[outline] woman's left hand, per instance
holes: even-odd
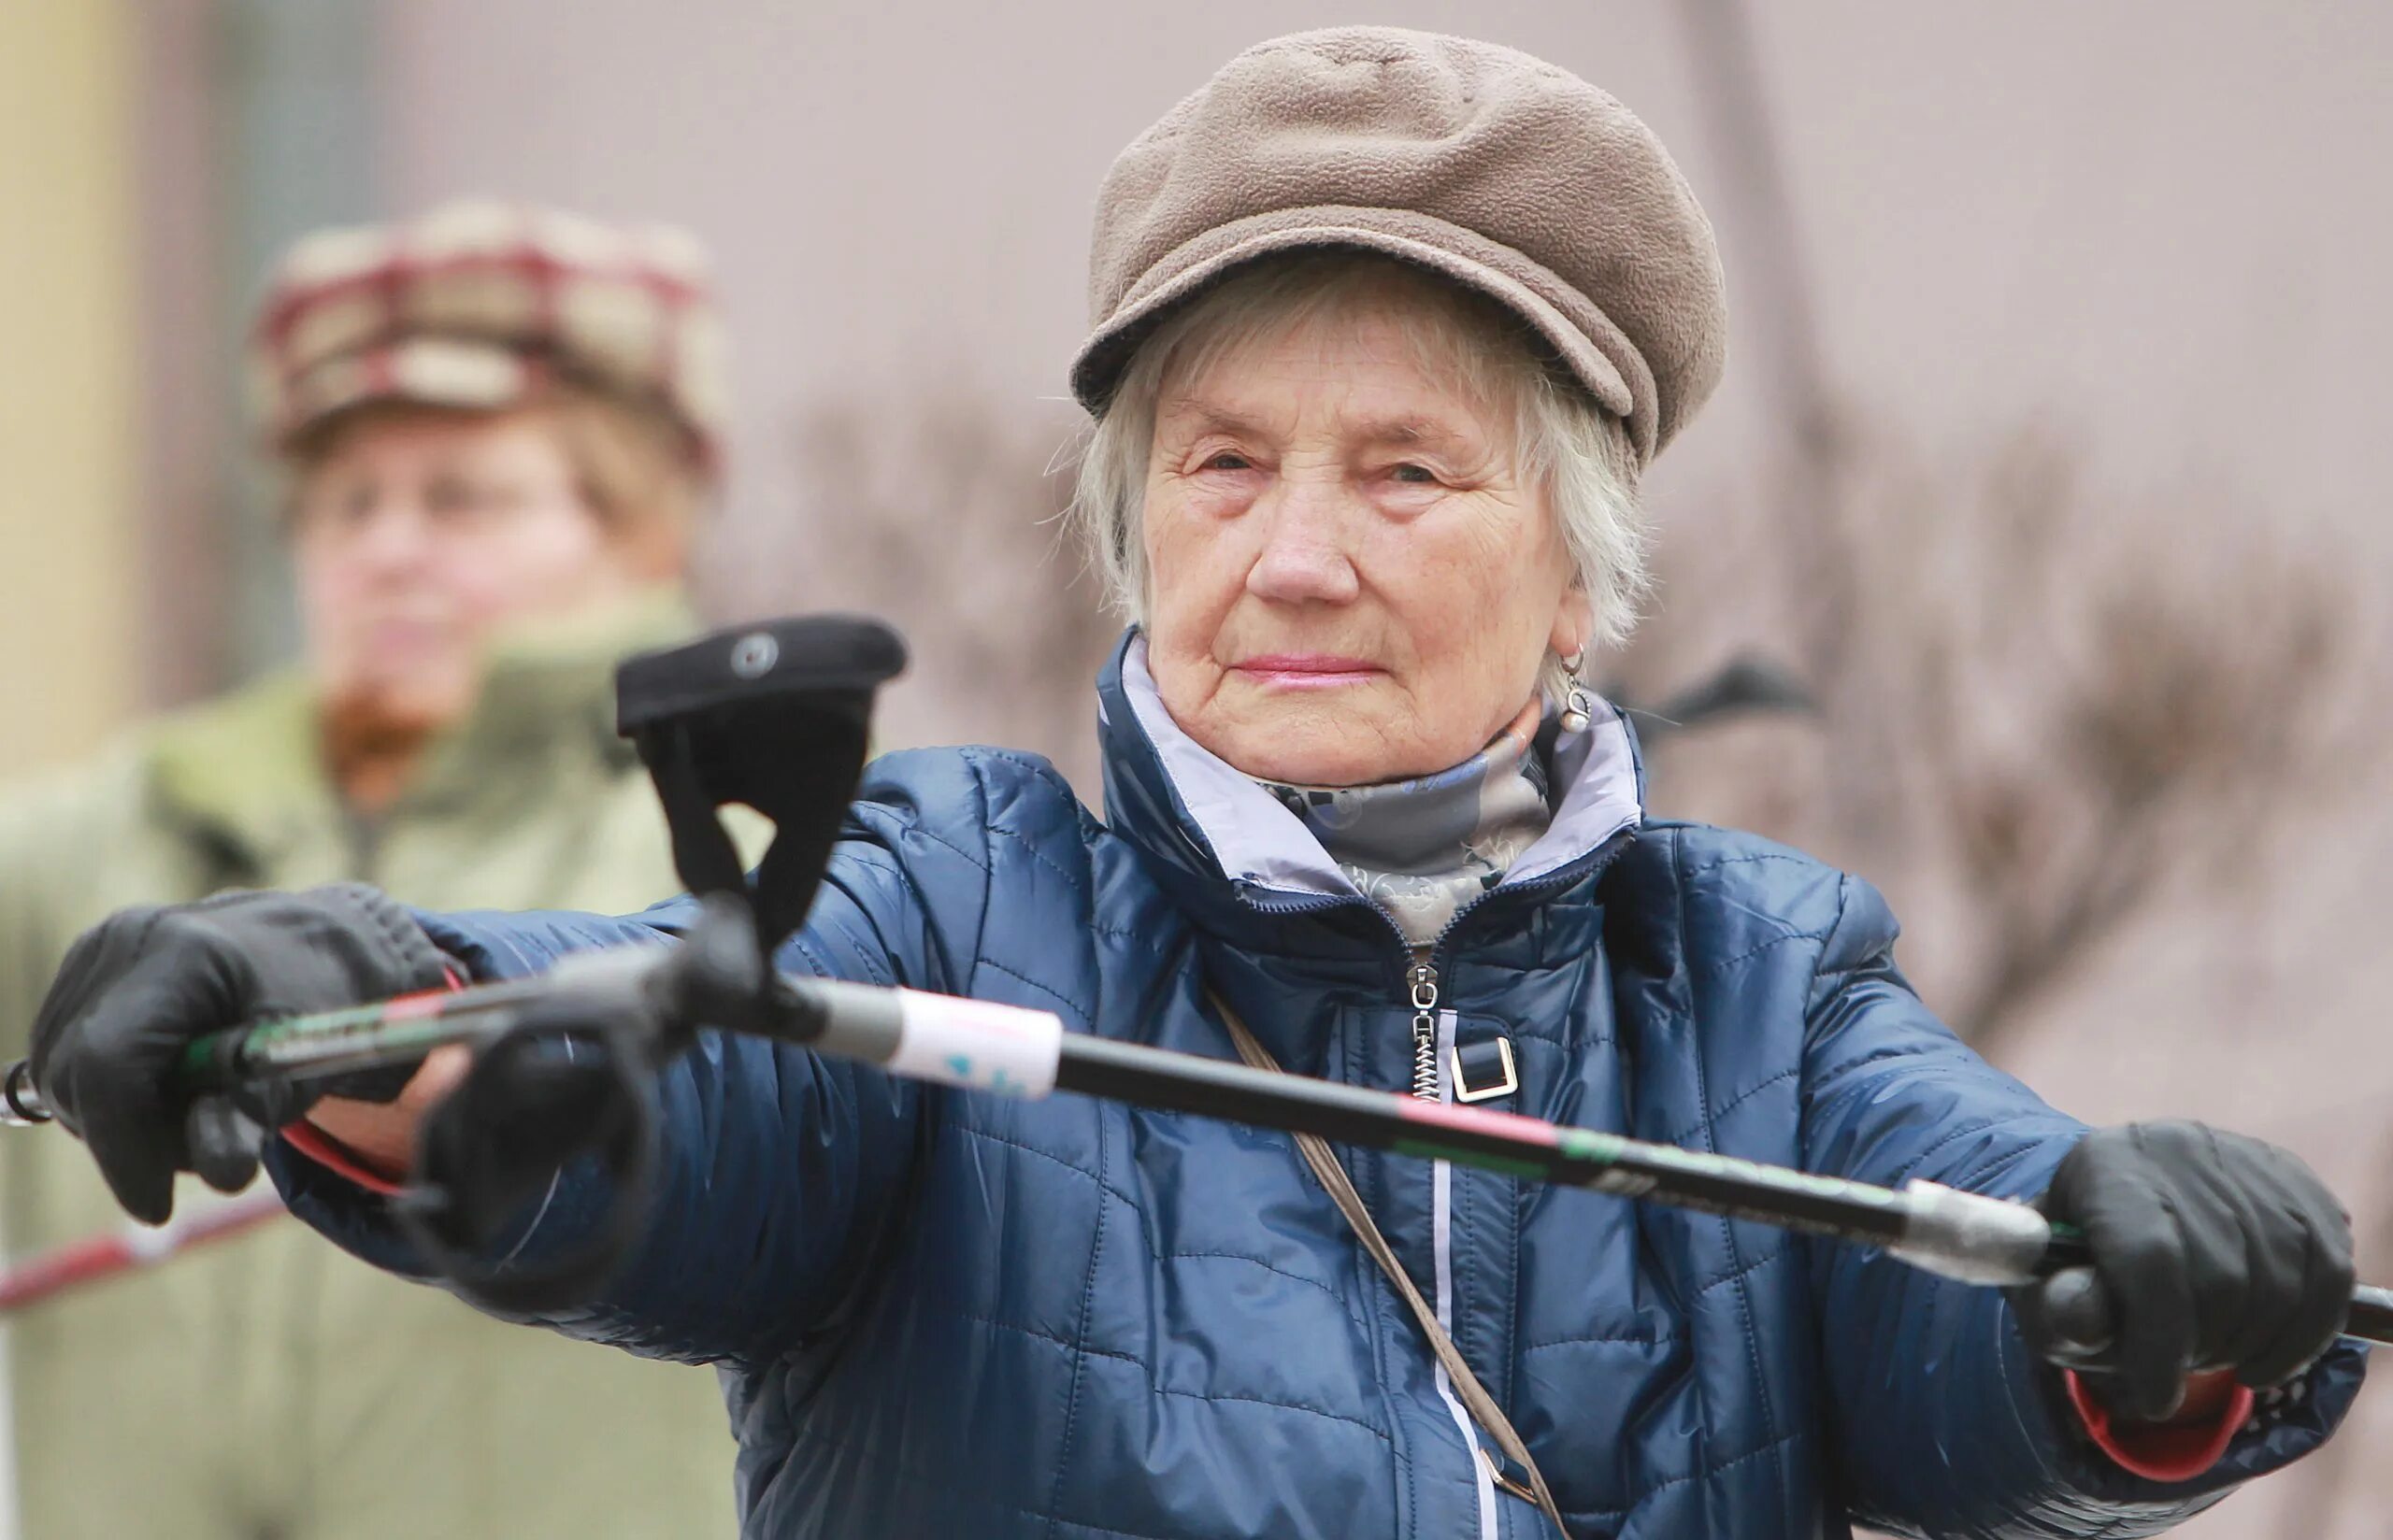
[[[2112,1307],[2113,1347],[2099,1379],[2103,1400],[2121,1416],[2146,1422],[2165,1421],[2179,1412],[2190,1373],[2224,1369],[2255,1390],[2279,1385],[2300,1374],[2329,1347],[2345,1319],[2356,1276],[2350,1220],[2339,1203],[2298,1156],[2267,1143],[2186,1120],[2120,1126],[2090,1133],[2064,1159],[2040,1205],[2048,1218],[2083,1232]],[[2046,1357],[2073,1362],[2055,1319],[2063,1313],[2060,1289],[2048,1280],[2012,1294],[2028,1342]]]

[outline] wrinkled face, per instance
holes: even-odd
[[[556,614],[626,593],[638,583],[630,561],[584,500],[569,460],[552,431],[536,413],[466,414],[426,410],[377,415],[351,425],[306,475],[295,499],[292,535],[308,657],[325,697],[393,723],[434,728],[465,713],[479,689],[482,654],[493,632],[512,621]]]
[[[1249,776],[1300,785],[1358,785],[1441,771],[1478,751],[1529,702],[1545,651],[1575,652],[1588,617],[1546,496],[1516,469],[1512,413],[1468,398],[1424,367],[1397,324],[1392,295],[1233,350],[1198,377],[1165,380],[1158,403],[1143,508],[1150,666],[1171,717],[1198,742]]]

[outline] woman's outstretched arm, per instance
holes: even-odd
[[[2337,1423],[2357,1388],[2363,1355],[2347,1345],[2331,1349],[2302,1383],[2202,1469],[2165,1482],[2136,1476],[2097,1445],[2066,1394],[2060,1374],[2030,1351],[2004,1292],[1940,1279],[1872,1250],[1821,1242],[1813,1250],[1822,1354],[1847,1497],[1856,1519],[1893,1533],[2019,1538],[2151,1534],[2173,1526],[2247,1478],[2274,1470],[2315,1447]],[[1881,897],[1864,882],[1844,878],[1841,907],[1816,970],[1806,1038],[1802,1112],[1806,1165],[1818,1171],[1898,1188],[1914,1176],[2006,1198],[2036,1198],[2085,1130],[1964,1047],[1923,1005],[1891,961],[1896,927]]]
[[[661,1183],[652,1219],[629,1263],[601,1298],[538,1323],[652,1356],[707,1362],[766,1357],[821,1321],[848,1291],[898,1219],[929,1088],[765,1040],[709,1033],[660,1077]],[[784,971],[946,991],[968,973],[968,956],[950,945],[956,927],[935,922],[921,883],[939,884],[941,915],[973,915],[985,895],[987,873],[953,842],[924,833],[909,806],[867,803],[857,806],[808,923],[776,959]],[[529,977],[576,950],[671,939],[695,915],[695,905],[682,899],[628,919],[551,913],[423,916],[425,930],[478,980]],[[268,1162],[296,1212],[345,1248],[380,1267],[421,1277],[425,1268],[398,1233],[380,1196],[285,1145]],[[599,1176],[562,1176],[497,1262],[565,1253],[603,1225],[615,1197]],[[423,1074],[408,1109],[320,1104],[315,1121],[373,1159],[402,1151],[441,1070]]]

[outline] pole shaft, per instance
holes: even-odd
[[[1485,1168],[1548,1182],[1640,1197],[1860,1244],[1889,1247],[1901,1239],[1910,1200],[1890,1190],[1558,1125],[1510,1113],[1440,1104],[1113,1040],[1074,1034],[1065,1037],[1056,1087],[1157,1109],[1182,1111]]]
[[[1899,1191],[1477,1108],[1440,1104],[1110,1039],[1067,1034],[1055,1078],[1056,1088],[1151,1108],[1189,1113],[1463,1164],[1739,1219],[1854,1244],[1895,1249],[1904,1239],[1913,1202]],[[2343,1334],[2362,1341],[2393,1345],[2393,1290],[2358,1287]],[[2060,1235],[2049,1242],[2034,1271],[2045,1275],[2089,1261],[2081,1238]]]

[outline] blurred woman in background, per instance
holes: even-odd
[[[322,232],[298,243],[278,274],[256,325],[260,426],[286,478],[283,518],[306,644],[303,665],[135,731],[104,756],[20,791],[0,806],[0,1038],[21,1052],[45,984],[73,936],[111,910],[250,888],[360,879],[428,905],[634,905],[674,885],[666,844],[643,773],[612,731],[611,669],[623,653],[669,641],[687,627],[679,588],[695,520],[714,489],[724,400],[719,331],[700,250],[674,230],[613,228],[553,211],[460,204],[402,226]],[[20,1495],[25,1533],[50,1540],[174,1535],[193,1540],[592,1537],[729,1533],[725,1421],[713,1379],[511,1331],[340,1256],[294,1225],[275,1222],[142,1275],[52,1298],[9,1323]],[[0,1227],[18,1258],[112,1224],[118,1210],[78,1152],[16,1140],[0,1152]]]

